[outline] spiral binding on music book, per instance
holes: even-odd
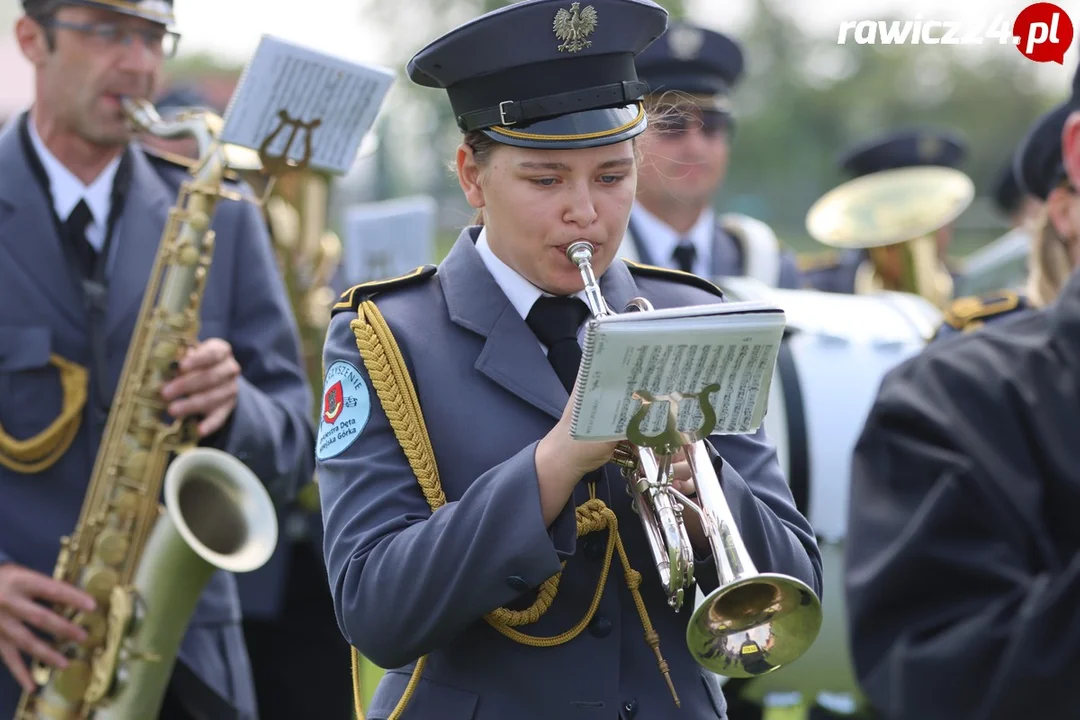
[[[592,365],[600,325],[599,318],[590,318],[587,322],[582,344],[582,356],[578,375],[575,383],[572,412],[571,428],[579,427],[581,409],[583,405],[585,387],[584,383],[589,376]]]

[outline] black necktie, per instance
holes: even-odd
[[[548,359],[565,388],[571,393],[575,382],[582,355],[577,339],[578,330],[589,314],[589,310],[583,301],[575,297],[560,297],[542,296],[535,302],[526,319],[526,323],[533,331],[536,336],[548,349]]]
[[[78,260],[85,277],[92,277],[97,257],[97,251],[90,243],[85,234],[86,229],[94,218],[84,200],[80,200],[64,223],[64,231],[72,252]]]
[[[682,239],[673,251],[673,258],[677,265],[678,269],[684,272],[692,273],[697,254],[696,246],[690,241]]]

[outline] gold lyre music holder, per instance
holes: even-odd
[[[640,390],[634,392],[632,398],[642,402],[629,421],[627,427],[627,440],[634,445],[652,448],[661,456],[672,456],[684,447],[705,439],[711,435],[717,423],[716,414],[709,399],[711,394],[720,390],[720,383],[711,383],[695,393],[687,392],[676,392],[661,394]],[[678,430],[678,417],[684,400],[697,400],[702,417],[701,422],[696,430],[682,431]],[[648,435],[641,427],[653,405],[667,402],[667,416],[664,429],[656,435]]]
[[[263,207],[271,197],[276,181],[285,174],[305,170],[310,167],[313,154],[312,135],[315,129],[322,125],[322,117],[307,121],[292,117],[285,108],[277,110],[278,123],[262,141],[256,153],[259,163],[258,168],[229,166],[233,169],[255,172],[267,179],[260,197],[245,196],[241,198]],[[303,134],[303,154],[299,160],[290,159],[289,153],[302,130]],[[286,128],[291,128],[283,149],[276,154],[271,151],[271,146]]]

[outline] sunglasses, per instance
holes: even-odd
[[[713,110],[702,110],[690,112],[671,109],[660,113],[661,117],[653,122],[653,127],[659,132],[665,135],[680,135],[696,129],[707,137],[715,137],[723,133],[727,133],[731,126],[731,117],[726,113]]]

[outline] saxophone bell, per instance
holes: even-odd
[[[644,438],[621,442],[614,461],[622,467],[670,606],[678,612],[687,594],[693,592],[694,554],[682,513],[693,512],[699,519],[710,546],[719,577],[719,585],[695,610],[687,626],[687,644],[693,658],[703,667],[715,673],[737,679],[764,675],[796,660],[812,645],[821,627],[822,615],[819,598],[809,586],[791,575],[758,572],[744,544],[719,481],[705,439],[712,428],[696,433],[680,433],[678,443],[662,442],[654,449],[644,444]],[[591,267],[593,246],[581,240],[568,246],[566,256],[580,268],[591,313],[598,318],[611,314]],[[686,458],[694,483],[697,498],[688,497],[673,487],[672,464],[679,453]],[[649,300],[638,297],[627,302],[626,310],[653,310]],[[669,408],[672,423],[678,410]]]

